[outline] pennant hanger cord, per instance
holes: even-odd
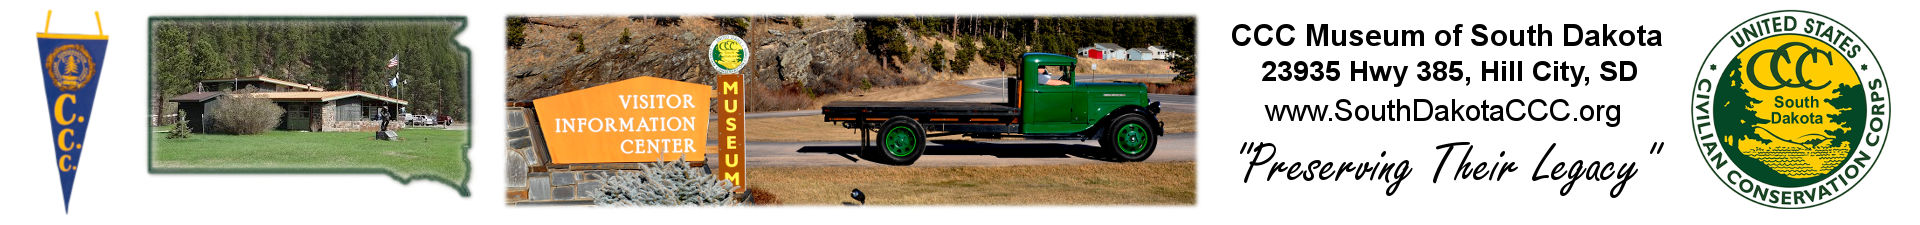
[[[97,31],[99,35],[104,35],[104,28],[103,23],[97,11],[93,13],[96,18],[96,25]],[[45,22],[43,25],[43,33],[50,33],[50,25],[52,13],[52,10],[48,10]]]

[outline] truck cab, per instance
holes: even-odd
[[[1140,84],[1078,81],[1076,59],[1068,56],[1048,53],[1026,53],[1021,57],[1022,63],[1020,76],[1008,78],[1009,102],[1021,109],[1022,133],[1035,134],[1071,134],[1088,132],[1109,116],[1117,116],[1116,112],[1136,112],[1151,116],[1158,113],[1158,104],[1149,100],[1145,87]],[[1052,78],[1065,82],[1060,85],[1048,85],[1048,79],[1043,78],[1042,69]]]

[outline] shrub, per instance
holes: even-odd
[[[191,127],[189,127],[184,115],[176,115],[176,119],[173,124],[168,133],[167,139],[180,139],[189,138],[192,131]]]
[[[997,66],[1003,69],[1011,65],[1018,65],[1019,46],[1013,43],[1008,42],[1002,39],[991,36],[986,36],[983,47],[978,53],[983,60],[991,65]]]
[[[567,35],[569,40],[576,42],[576,49],[575,49],[577,53],[584,53],[585,51],[583,34],[578,32],[572,32]]]
[[[752,22],[751,17],[739,16],[715,16],[710,19],[722,28],[726,29],[735,34],[745,34],[751,27]]]
[[[681,23],[682,19],[680,16],[674,15],[665,16],[649,17],[654,20],[655,25],[663,27],[677,26]]]
[[[597,206],[682,206],[686,205],[705,206],[737,206],[741,202],[732,191],[736,187],[728,182],[718,178],[700,168],[692,167],[683,158],[672,162],[644,164],[636,171],[618,171],[613,175],[605,179],[605,185],[588,193]]]
[[[747,31],[751,28],[751,18],[745,17],[738,18],[734,18],[728,22],[732,26],[741,33],[745,33]]]
[[[902,44],[902,49],[897,56],[900,64],[904,64],[913,61],[915,55],[914,54],[915,50],[911,45]]]
[[[749,187],[747,191],[750,200],[753,205],[774,205],[780,203],[778,197],[772,193],[759,188],[753,188]]]
[[[528,19],[525,17],[518,16],[508,17],[507,39],[509,47],[519,48],[526,43],[524,32]]]
[[[1178,74],[1172,81],[1182,83],[1192,82],[1195,78],[1195,59],[1191,56],[1187,54],[1181,54],[1170,58],[1168,61],[1173,64],[1170,68]]]
[[[960,38],[957,42],[958,45],[953,58],[949,64],[953,72],[961,74],[966,74],[973,60],[975,55],[978,50],[971,38]]]
[[[215,130],[233,134],[242,135],[262,134],[272,129],[279,124],[281,116],[284,114],[284,110],[270,100],[253,96],[255,89],[250,88],[237,92],[230,92],[219,100],[215,106],[206,112],[211,115]]]
[[[630,42],[631,38],[631,34],[630,29],[624,28],[618,41],[621,44],[627,44]]]
[[[937,43],[933,43],[932,48],[926,52],[924,57],[926,61],[934,71],[946,71],[947,57],[946,59],[944,46]]]

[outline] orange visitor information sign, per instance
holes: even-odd
[[[533,100],[552,162],[556,164],[642,162],[672,161],[684,156],[687,161],[705,161],[709,109],[714,89],[710,86],[643,76]]]

